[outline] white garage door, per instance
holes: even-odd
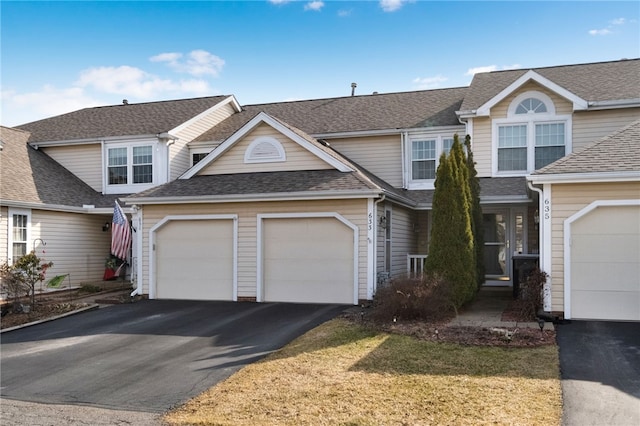
[[[640,206],[600,206],[575,221],[571,227],[571,317],[578,319],[640,320]]]
[[[233,220],[216,219],[214,220],[178,220],[170,221],[156,231],[156,255],[155,259],[156,269],[156,297],[162,299],[211,300],[233,300],[233,272],[234,268],[233,255],[234,233]]]
[[[309,303],[337,303],[354,304],[354,230],[332,217],[325,218],[310,218],[264,219],[263,226],[264,301]]]

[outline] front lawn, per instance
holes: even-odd
[[[559,425],[561,417],[561,398],[557,346],[551,345],[529,348],[474,346],[419,340],[413,337],[379,332],[342,319],[336,319],[316,328],[260,362],[247,366],[228,379],[168,414],[164,419],[171,425],[203,424],[220,425],[361,425],[481,424]]]

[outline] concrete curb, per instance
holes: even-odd
[[[39,324],[44,323],[66,317],[89,311],[98,309],[100,306],[97,304],[92,304],[92,305],[85,307],[56,316],[35,321],[4,329],[0,330],[0,334],[1,334],[19,329],[28,327]]]

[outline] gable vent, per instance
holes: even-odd
[[[245,163],[279,162],[286,160],[286,155],[284,149],[279,141],[271,137],[259,137],[252,142],[247,148],[245,152],[245,157],[244,159]]]

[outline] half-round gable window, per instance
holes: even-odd
[[[270,137],[258,137],[248,146],[245,152],[244,163],[251,163],[276,162],[281,162],[286,160],[286,156],[285,151],[281,143],[274,138]]]
[[[541,113],[547,113],[547,108],[543,102],[536,98],[527,98],[518,105],[516,109],[515,114]]]
[[[520,116],[530,114],[555,114],[555,107],[550,97],[542,92],[534,91],[528,91],[517,96],[510,104],[508,110],[508,116],[513,116],[515,115]]]

